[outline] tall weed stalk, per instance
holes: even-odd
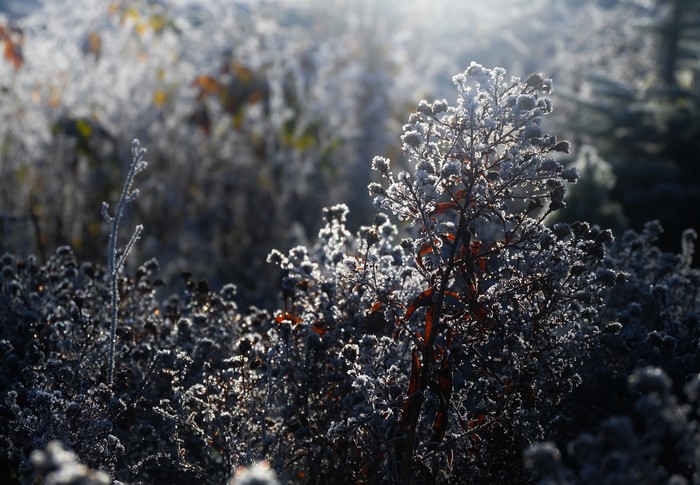
[[[146,168],[148,164],[143,159],[147,149],[141,147],[138,139],[134,139],[131,146],[132,159],[126,179],[113,216],[109,214],[109,203],[103,202],[102,206],[102,216],[110,225],[110,230],[108,248],[108,272],[106,276],[110,279],[110,342],[108,378],[110,386],[113,382],[115,362],[116,333],[118,318],[118,305],[119,301],[118,280],[118,275],[135,243],[140,237],[143,230],[143,225],[137,225],[127,244],[123,250],[119,250],[117,246],[119,226],[127,204],[134,201],[138,197],[139,189],[132,189],[135,176]]]

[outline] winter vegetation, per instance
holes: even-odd
[[[79,1],[0,2],[0,472],[3,483],[73,485],[160,483],[573,484],[700,483],[700,273],[695,255],[700,201],[700,5],[691,0],[496,0],[488,2],[337,0]]]

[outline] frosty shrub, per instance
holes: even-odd
[[[657,245],[659,236],[663,230],[657,220],[646,224],[642,232],[627,231],[620,239],[619,244],[611,254],[611,264],[628,275],[626,283],[615,287],[606,298],[606,313],[624,324],[619,338],[606,340],[600,350],[616,356],[614,359],[601,359],[601,364],[609,360],[608,373],[617,372],[624,378],[640,366],[653,365],[661,368],[675,381],[681,382],[696,371],[699,359],[700,329],[698,325],[698,310],[700,306],[700,271],[693,264],[697,234],[693,229],[685,230],[681,238],[681,254],[675,254],[661,251]]]
[[[544,224],[564,203],[564,182],[576,182],[577,171],[563,168],[557,157],[570,146],[543,132],[542,122],[551,111],[551,81],[538,74],[522,80],[474,63],[455,79],[458,101],[421,102],[404,127],[402,141],[406,170],[394,169],[388,159],[376,156],[372,163],[379,179],[368,187],[378,214],[357,232],[348,230],[349,207],[341,203],[323,209],[324,224],[314,244],[270,253],[268,259],[285,273],[281,281],[282,302],[274,313],[255,308],[239,311],[234,284],[216,289],[184,272],[182,292],[163,298],[155,260],[116,272],[123,261],[112,243],[108,266],[79,263],[70,247],[61,247],[46,263],[7,254],[0,257],[0,460],[14,482],[78,482],[179,483],[520,483],[532,471],[532,481],[606,483],[632,476],[679,483],[696,481],[698,324],[699,277],[692,265],[695,231],[686,231],[681,255],[665,254],[653,245],[661,226],[650,222],[641,234],[628,232],[614,244],[611,232],[585,222]],[[114,378],[104,370],[113,345]],[[138,167],[142,151],[134,145],[132,165]]]
[[[115,479],[131,483],[194,483],[226,483],[237,466],[252,462],[249,452],[258,441],[259,432],[253,425],[266,401],[256,391],[262,353],[259,330],[269,318],[252,310],[245,318],[237,311],[233,284],[216,291],[184,274],[185,292],[159,301],[155,289],[162,283],[153,274],[159,269],[154,260],[142,264],[133,275],[125,271],[117,275],[120,295],[113,385],[107,385],[106,366],[110,349],[109,280],[103,267],[88,263],[78,264],[70,248],[63,247],[42,267],[32,258],[21,260],[7,254],[0,259],[0,389],[0,449],[4,470],[14,470],[7,478],[29,484],[33,472],[30,451],[44,448],[53,440],[60,440],[82,465],[107,473]],[[42,465],[42,473],[52,472]]]
[[[145,0],[109,3],[77,0],[71,6],[48,1],[11,23],[0,13],[0,83],[0,251],[37,255],[43,262],[61,245],[70,245],[81,258],[101,258],[99,203],[118,198],[129,143],[135,132],[149,149],[151,178],[145,185],[137,216],[149,230],[136,251],[145,259],[158,256],[167,280],[188,267],[222,284],[235,276],[246,299],[258,302],[278,275],[264,260],[270,248],[318,229],[316,210],[338,198],[360,199],[369,180],[368,149],[384,152],[393,104],[402,108],[406,101],[391,103],[386,92],[395,84],[388,72],[398,63],[392,46],[369,52],[363,43],[377,37],[354,2],[345,1],[341,12],[314,8],[311,2],[210,2],[206,1],[158,3]],[[361,184],[340,183],[351,176]],[[312,31],[308,25],[325,26],[323,31]],[[259,223],[263,211],[267,223]]]
[[[600,484],[605,485],[629,483],[665,483],[677,485],[697,483],[700,458],[697,451],[700,447],[699,406],[700,375],[690,375],[680,399],[673,391],[672,381],[664,371],[656,367],[645,367],[637,370],[629,377],[628,384],[633,403],[628,414],[610,417],[601,422],[596,433],[583,433],[568,443],[565,455],[551,442],[535,444],[524,453],[526,466],[537,476],[539,484],[559,484],[576,483],[586,485]],[[570,466],[564,463],[563,456],[569,457]]]
[[[377,2],[373,0],[171,1],[136,0],[103,2],[76,0],[69,2],[4,2],[0,11],[0,149],[0,251],[46,260],[59,245],[70,245],[82,261],[102,258],[101,231],[107,231],[95,210],[103,200],[116,200],[134,132],[149,149],[150,173],[136,215],[148,230],[135,250],[142,260],[158,257],[164,280],[176,279],[182,269],[191,269],[217,285],[235,279],[244,300],[261,305],[272,302],[271,286],[279,274],[264,259],[272,248],[308,241],[319,229],[318,208],[343,201],[352,207],[351,227],[371,219],[372,207],[363,190],[372,177],[368,161],[373,155],[397,156],[400,148],[394,142],[418,95],[445,96],[454,64],[470,57],[521,72],[545,71],[572,85],[594,67],[621,66],[618,46],[630,31],[630,2],[617,2],[617,8],[602,8],[595,2],[493,0],[487,5],[447,0],[405,0],[401,2]],[[644,78],[636,68],[626,79]],[[25,16],[8,15],[18,8],[27,11]],[[449,30],[434,27],[450,23]]]
[[[38,479],[43,483],[50,485],[108,485],[112,483],[110,476],[103,472],[95,472],[80,464],[76,460],[76,455],[69,451],[65,450],[59,441],[52,441],[47,446],[46,451],[38,450],[33,451],[30,456],[30,460],[37,470]]]
[[[596,426],[601,417],[633,415],[634,401],[624,391],[629,376],[647,366],[653,366],[663,371],[675,384],[674,392],[680,394],[684,383],[697,372],[700,359],[700,329],[698,325],[698,309],[700,305],[700,271],[693,265],[694,245],[697,235],[691,228],[684,232],[681,243],[682,253],[674,254],[661,251],[656,244],[662,229],[657,221],[646,223],[644,230],[639,233],[629,231],[619,238],[608,259],[606,264],[626,273],[625,282],[607,291],[601,317],[621,322],[621,331],[616,335],[605,335],[600,340],[600,345],[586,356],[586,363],[579,370],[583,383],[562,405],[567,409],[566,429],[569,435],[584,432]]]
[[[422,102],[403,130],[403,150],[413,171],[393,173],[388,159],[376,157],[372,165],[386,183],[370,183],[375,206],[408,224],[411,237],[395,242],[397,230],[384,214],[352,239],[343,224],[347,209],[340,205],[326,210],[327,225],[315,250],[297,247],[286,256],[276,252],[270,256],[289,272],[282,283],[286,307],[277,317],[287,350],[289,335],[295,335],[297,378],[309,380],[309,354],[312,347],[345,340],[342,352],[353,392],[344,398],[354,411],[343,419],[335,418],[326,437],[354,461],[355,478],[380,477],[389,481],[447,480],[456,469],[461,481],[504,477],[520,466],[520,450],[532,440],[541,438],[557,419],[556,404],[581,381],[576,370],[585,352],[607,328],[596,324],[601,288],[614,285],[622,276],[602,264],[612,234],[584,223],[545,227],[543,219],[564,205],[564,181],[575,182],[577,173],[563,168],[553,155],[570,147],[541,132],[541,119],[551,111],[550,80],[535,74],[525,81],[507,77],[503,69],[490,70],[474,63],[454,80],[460,95],[455,107],[444,101]],[[296,384],[287,389],[299,396]]]

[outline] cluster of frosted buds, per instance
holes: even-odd
[[[369,186],[376,208],[394,213],[399,219],[422,223],[429,231],[434,225],[431,216],[468,203],[472,219],[488,217],[501,222],[504,234],[508,229],[508,213],[541,207],[545,199],[551,200],[548,209],[553,211],[563,206],[564,190],[563,181],[575,181],[578,176],[575,170],[565,170],[561,164],[546,155],[553,151],[568,152],[569,142],[556,142],[554,137],[542,134],[540,127],[542,116],[552,112],[552,103],[545,95],[551,90],[551,81],[537,74],[522,82],[516,76],[506,81],[504,69],[489,70],[473,62],[466,71],[453,79],[460,93],[456,107],[450,107],[444,99],[430,103],[423,101],[404,127],[402,139],[404,153],[415,168],[413,174],[403,171],[394,176],[387,158],[375,157],[373,167],[388,183],[387,188],[375,182]],[[526,203],[517,205],[524,198]]]

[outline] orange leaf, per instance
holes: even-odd
[[[421,306],[427,306],[431,304],[432,300],[432,296],[434,291],[434,287],[430,287],[430,288],[424,291],[416,297],[408,308],[405,315],[404,319],[408,320],[413,313]]]
[[[469,420],[467,424],[467,426],[469,430],[473,429],[478,426],[482,425],[485,421],[486,417],[486,415],[482,414],[477,417],[477,418]]]
[[[452,388],[452,367],[445,353],[445,357],[443,357],[440,370],[438,371],[437,378],[438,386],[440,390],[443,394],[443,397],[447,397],[451,396]]]
[[[455,242],[456,238],[457,237],[453,234],[449,233],[443,233],[439,235],[442,240],[447,244],[451,244]]]
[[[384,304],[384,303],[380,301],[376,301],[367,313],[367,315],[376,314]]]
[[[302,322],[301,318],[298,317],[288,312],[282,312],[275,317],[275,323],[281,324],[287,322],[291,323],[294,325],[298,324]]]
[[[476,256],[478,255],[480,251],[482,246],[482,242],[477,240],[471,242],[470,247],[471,254],[472,256]]]
[[[432,426],[433,430],[432,441],[439,442],[443,440],[447,429],[447,422],[448,424],[447,413],[441,402],[436,413]]]
[[[101,53],[102,44],[102,40],[99,34],[93,31],[89,33],[84,46],[84,52],[87,54],[91,54],[95,56],[95,58],[99,58]]]
[[[453,209],[458,210],[459,206],[452,202],[443,202],[441,203],[437,203],[434,210],[433,214],[440,214],[446,212],[451,209]]]
[[[412,353],[411,370],[411,374],[406,398],[403,404],[403,411],[402,426],[407,430],[410,426],[411,420],[415,413],[419,412],[423,399],[420,393],[418,393],[419,388],[421,364],[417,350],[413,349]]]
[[[416,257],[416,261],[419,267],[425,271],[427,271],[423,263],[423,256],[428,253],[432,252],[433,248],[432,244],[426,240],[421,246]]]
[[[192,85],[200,88],[200,96],[203,96],[205,94],[212,94],[216,93],[220,90],[220,86],[218,82],[210,76],[203,75],[198,77],[193,81]]]
[[[164,105],[167,101],[168,97],[166,92],[162,90],[159,89],[154,92],[153,97],[153,103],[154,105],[159,107]]]
[[[4,54],[7,60],[11,62],[16,70],[20,68],[23,64],[24,60],[21,47],[19,43],[13,43],[10,39],[6,39],[5,42]]]

